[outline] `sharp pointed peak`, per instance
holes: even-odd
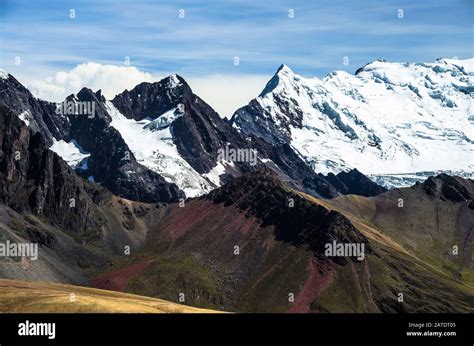
[[[276,74],[294,74],[293,70],[288,66],[284,64],[281,64],[277,70]]]
[[[284,64],[281,64],[274,75],[273,76],[269,81],[259,96],[262,96],[270,92],[283,80],[294,78],[295,75],[291,68]]]

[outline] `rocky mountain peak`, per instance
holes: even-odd
[[[180,88],[178,87],[184,86],[189,87],[187,83],[184,78],[177,74],[171,74],[171,75],[165,78],[160,82],[165,83],[166,83],[169,88],[171,89]]]
[[[471,179],[465,179],[445,174],[440,174],[436,176],[432,176],[422,183],[417,183],[413,188],[421,188],[429,195],[433,197],[437,197],[443,200],[448,200],[454,202],[472,201],[474,198],[474,181]]]
[[[139,121],[146,118],[155,119],[164,113],[173,109],[184,103],[184,100],[191,98],[193,94],[191,89],[185,80],[177,74],[173,74],[157,82],[152,83],[144,82],[138,85],[130,91],[126,90],[115,97],[112,101],[114,105],[125,117]]]
[[[32,131],[41,133],[44,139],[49,146],[53,144],[53,138],[60,138],[63,131],[68,126],[65,118],[56,117],[56,104],[35,98],[28,89],[21,84],[15,77],[3,71],[0,81],[0,104],[4,105],[15,113]]]
[[[385,187],[379,185],[374,182],[355,168],[348,171],[343,171],[337,174],[330,173],[325,177],[337,190],[343,194],[352,194],[364,196],[374,196],[387,191]]]
[[[90,89],[86,87],[83,87],[77,94],[78,99],[86,100],[90,101],[105,102],[105,98],[102,94],[102,91],[99,89],[98,91],[94,92]]]
[[[0,202],[5,204],[19,212],[33,212],[38,215],[49,217],[53,224],[57,225],[64,229],[80,232],[89,227],[98,226],[102,221],[98,216],[95,220],[93,216],[97,214],[97,209],[92,199],[104,200],[109,194],[106,190],[96,185],[92,185],[77,176],[69,166],[57,155],[48,149],[41,133],[30,130],[16,115],[13,111],[4,106],[0,105],[0,187]],[[68,202],[72,197],[77,203],[75,208],[70,208]]]

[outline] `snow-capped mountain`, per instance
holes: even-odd
[[[314,195],[327,198],[356,191],[366,195],[373,195],[385,191],[379,186],[355,170],[352,174],[326,177],[311,170],[294,152],[286,143],[273,144],[251,135],[244,137],[234,128],[228,120],[221,117],[203,100],[193,93],[190,87],[183,78],[177,75],[172,75],[156,83],[141,83],[130,91],[125,91],[106,104],[107,111],[112,117],[111,125],[119,131],[140,163],[163,176],[168,181],[174,183],[190,197],[200,196],[216,188],[231,179],[265,165],[276,171],[296,189],[303,190]],[[221,161],[218,152],[226,147],[238,150],[254,150],[257,154],[257,165],[240,161]],[[361,190],[354,190],[355,181],[363,182]]]
[[[314,171],[326,173],[356,168],[365,174],[389,176],[393,174],[413,174],[417,172],[452,171],[469,173],[474,171],[474,114],[472,106],[473,92],[474,59],[460,60],[440,59],[433,63],[392,63],[381,60],[374,61],[357,70],[354,75],[343,71],[332,72],[323,79],[302,77],[294,73],[289,67],[282,65],[259,96],[244,107],[236,111],[232,118],[233,126],[246,135],[252,134],[272,143],[289,143],[293,149]]]
[[[153,202],[173,202],[182,197],[194,197],[203,195],[234,178],[265,166],[274,170],[292,187],[318,197],[329,198],[343,194],[354,193],[370,196],[386,191],[358,171],[325,176],[314,172],[291,148],[287,143],[272,143],[252,134],[244,136],[232,126],[229,120],[222,118],[205,102],[194,94],[184,79],[177,75],[172,75],[158,82],[139,84],[130,91],[126,90],[111,100],[106,100],[101,93],[85,88],[75,95],[71,95],[60,105],[37,99],[12,76],[7,74],[0,82],[0,103],[5,103],[34,132],[39,132],[44,138],[50,149],[60,155],[78,174],[92,182],[100,184],[119,196],[138,201]],[[219,157],[223,150],[255,152],[255,161],[226,159]]]
[[[185,196],[175,184],[170,183],[157,173],[138,163],[130,149],[117,130],[110,126],[111,118],[104,105],[105,101],[100,91],[95,93],[85,87],[76,95],[70,95],[62,104],[67,104],[70,109],[65,113],[58,112],[57,104],[37,99],[20,83],[11,75],[4,72],[0,81],[0,102],[15,113],[29,127],[31,131],[42,137],[48,147],[59,155],[84,178],[102,185],[115,194],[129,199],[147,202],[171,202],[176,201]],[[81,104],[94,105],[94,116],[78,113],[75,106]]]
[[[251,170],[247,162],[221,162],[217,160],[218,150],[227,146],[235,148],[250,147],[244,138],[202,100],[193,93],[187,84],[180,76],[172,75],[156,83],[141,83],[130,91],[126,90],[108,102],[99,91],[95,93],[85,87],[77,95],[71,95],[63,102],[69,110],[67,114],[57,113],[57,104],[37,99],[11,75],[2,70],[0,85],[0,102],[16,112],[19,118],[35,132],[41,133],[50,149],[58,154],[83,177],[109,188],[112,192],[129,199],[152,202],[164,202],[175,201],[181,196],[177,189],[183,191],[186,197],[194,197],[202,195],[221,185],[225,180]],[[77,112],[81,104],[94,105],[94,116]]]
[[[227,120],[223,119],[208,105],[194,93],[183,78],[175,74],[154,83],[141,83],[131,90],[127,90],[117,96],[111,101],[106,101],[106,108],[112,119],[111,126],[118,130],[140,163],[163,176],[167,181],[175,183],[189,198],[202,195],[221,185],[228,177],[237,176],[251,169],[246,162],[219,162],[218,157],[218,150],[228,145],[237,148],[245,148],[250,146],[231,126]]]

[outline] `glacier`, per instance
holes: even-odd
[[[139,163],[163,176],[169,182],[174,183],[185,193],[187,197],[196,197],[211,191],[219,185],[202,176],[191,167],[187,161],[182,158],[173,142],[171,130],[171,123],[182,115],[179,106],[160,115],[154,120],[147,118],[140,121],[126,118],[113,104],[111,101],[106,101],[105,106],[108,113],[112,119],[110,125],[118,130]]]

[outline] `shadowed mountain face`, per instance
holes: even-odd
[[[474,293],[467,279],[459,280],[429,257],[423,257],[408,246],[404,237],[393,229],[393,225],[379,223],[370,212],[362,209],[365,204],[396,192],[388,192],[376,197],[342,196],[332,200],[319,200],[290,189],[271,170],[265,169],[244,175],[200,198],[187,201],[184,206],[172,205],[157,227],[149,234],[142,250],[126,262],[120,261],[120,269],[100,277],[95,283],[101,288],[107,288],[170,299],[182,292],[190,305],[233,311],[263,312],[426,312],[471,311]],[[341,244],[364,244],[364,259],[348,254],[332,257],[326,252],[327,245],[335,242]],[[396,204],[379,212],[380,220],[391,217]],[[413,188],[414,198],[429,198],[425,192]],[[131,276],[125,273],[133,266],[140,267]],[[425,240],[413,237],[413,241],[420,247]],[[114,283],[123,282],[126,274],[127,285],[119,287]],[[456,232],[463,232],[461,227],[455,226]],[[404,301],[398,301],[401,293]]]
[[[135,203],[115,197],[107,190],[95,184],[90,183],[78,176],[61,157],[49,150],[40,133],[31,131],[12,111],[0,105],[0,241],[23,242],[32,242],[39,245],[38,261],[28,262],[25,270],[25,262],[13,259],[3,259],[0,263],[0,277],[51,281],[81,284],[90,283],[85,271],[102,271],[111,255],[124,252],[124,246],[134,249],[143,241],[149,225],[155,223],[161,212],[158,207]]]
[[[185,82],[181,76],[173,75],[155,83],[149,83],[145,82],[138,85],[130,91],[126,90],[114,98],[112,102],[119,111],[128,118],[139,121],[149,117],[155,119],[160,115],[175,107],[182,102],[184,95],[191,96],[192,93],[189,87]]]
[[[109,193],[100,187],[89,184],[77,176],[69,166],[58,156],[47,149],[47,145],[39,133],[32,133],[11,110],[1,107],[0,112],[0,148],[2,154],[0,158],[0,178],[1,186],[0,197],[2,202],[20,212],[34,212],[48,217],[58,226],[79,232],[86,229],[100,226],[100,218],[94,206],[95,202],[99,203],[109,197]],[[68,206],[71,198],[78,202],[75,208]]]
[[[69,125],[66,119],[59,117],[55,114],[56,107],[55,104],[35,98],[30,91],[15,79],[12,75],[8,75],[8,78],[0,78],[0,102],[16,113],[16,115],[23,119],[33,131],[41,133],[46,144],[49,148],[53,143],[53,138],[62,139],[64,133],[68,131]]]
[[[214,203],[237,207],[249,217],[255,217],[262,220],[261,227],[273,226],[276,240],[284,241],[296,246],[308,246],[318,258],[324,258],[324,245],[333,241],[342,242],[353,242],[366,243],[367,239],[343,216],[339,213],[328,210],[307,200],[292,192],[289,188],[285,187],[275,173],[267,168],[244,176],[227,184],[221,188],[212,192],[203,199],[211,199]]]

